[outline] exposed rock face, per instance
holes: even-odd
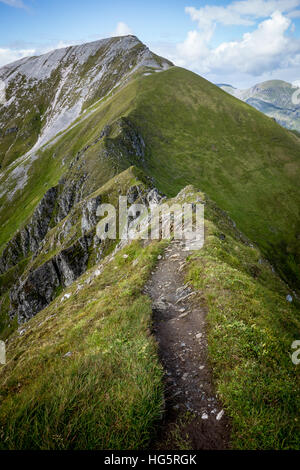
[[[147,202],[150,208],[159,204],[165,199],[165,196],[163,196],[158,192],[157,188],[154,188],[148,192],[147,197]]]
[[[5,135],[5,136],[9,135],[13,133],[17,133],[18,131],[18,127],[12,127],[7,129],[6,128]]]
[[[101,203],[101,198],[102,197],[98,196],[97,197],[90,199],[83,205],[81,223],[82,234],[86,234],[85,233],[90,231],[96,224],[98,220],[96,213],[98,207]]]
[[[77,180],[67,179],[63,178],[60,182],[62,189],[59,194],[57,200],[57,212],[54,219],[57,224],[66,217],[69,213],[74,205],[78,203],[81,199],[82,192],[82,188],[86,178],[86,177],[83,173]]]
[[[124,156],[126,156],[126,160],[132,165],[138,165],[144,162],[146,148],[146,144],[140,131],[134,123],[128,118],[123,117],[114,123],[113,129],[106,129],[105,134],[106,139],[104,152],[108,158],[112,156],[117,161],[122,165],[124,164]],[[114,138],[109,137],[113,130],[114,132]]]
[[[45,194],[35,211],[29,223],[14,236],[5,248],[0,259],[0,273],[4,273],[9,269],[14,266],[23,258],[34,252],[38,249],[40,243],[47,233],[55,206],[58,191],[58,187],[51,187]]]
[[[123,136],[123,140],[125,144],[128,148],[129,153],[133,154],[143,159],[145,150],[145,143],[141,135],[134,126],[128,118],[122,118],[120,125],[122,130]]]
[[[36,313],[48,305],[55,296],[55,291],[60,285],[59,273],[55,265],[55,261],[51,260],[34,271],[19,285],[13,287],[10,292],[11,307],[12,309],[10,313],[11,319],[17,314],[19,324],[29,319]]]
[[[44,196],[35,210],[31,218],[24,228],[17,232],[7,245],[4,250],[0,258],[0,273],[2,274],[28,256],[37,252],[48,230],[65,218],[69,213],[72,208],[81,198],[81,189],[86,177],[84,175],[74,182],[70,179],[62,179],[58,185],[49,189]]]
[[[76,197],[68,185],[63,191],[58,185],[47,192],[34,214],[28,227],[23,230],[22,234],[34,234],[34,238],[29,238],[21,243],[21,232],[18,235],[18,249],[21,245],[21,253],[34,251],[34,260],[42,253],[47,256],[48,250],[59,247],[51,259],[36,267],[34,263],[29,271],[14,285],[10,291],[11,308],[9,314],[11,318],[17,316],[19,324],[25,322],[45,307],[56,297],[60,290],[70,285],[81,275],[86,271],[91,256],[94,263],[99,261],[103,255],[102,241],[97,235],[97,225],[100,219],[96,212],[103,199],[100,195],[88,198],[75,205]],[[145,204],[150,207],[160,203],[162,198],[155,188],[150,190],[141,184],[137,184],[129,187],[127,194],[129,205],[137,202]],[[62,215],[69,210],[69,215],[59,225],[54,245],[44,249],[46,241],[45,237],[51,225],[52,220],[59,222],[59,208]],[[74,226],[78,227],[82,235],[78,237],[78,231],[74,234],[70,232]],[[9,245],[9,254],[13,252],[13,245]],[[66,242],[68,246],[63,246]]]
[[[67,249],[63,250],[57,255],[56,259],[61,281],[62,286],[65,287],[69,285],[86,270],[89,256],[88,250],[91,245],[93,236],[90,233],[90,235],[79,238],[77,242],[73,245]]]
[[[29,273],[25,280],[14,286],[10,291],[11,309],[10,314],[11,318],[17,315],[19,324],[26,321],[48,305],[56,296],[59,287],[63,288],[69,285],[78,277],[86,271],[89,254],[89,248],[92,242],[92,236],[88,235],[80,238],[71,246],[63,250],[56,256],[36,269]]]
[[[129,204],[133,204],[139,197],[144,204],[146,201],[146,196],[144,192],[142,187],[138,185],[134,185],[130,187],[127,192],[127,199]]]

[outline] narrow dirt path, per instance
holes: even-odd
[[[194,450],[209,449],[225,449],[229,447],[230,425],[213,390],[211,372],[208,365],[207,356],[207,345],[205,329],[206,308],[193,301],[195,295],[190,287],[184,284],[184,268],[186,264],[186,257],[192,252],[184,251],[181,242],[175,241],[170,244],[158,265],[146,287],[146,291],[153,301],[153,332],[158,342],[160,358],[165,370],[165,389],[166,411],[162,432],[159,438],[158,447],[166,449],[174,449],[187,446]]]

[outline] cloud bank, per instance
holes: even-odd
[[[254,82],[269,78],[276,73],[284,79],[293,80],[300,77],[300,40],[293,37],[294,28],[293,19],[300,17],[300,10],[296,10],[300,5],[300,0],[244,0],[233,2],[226,6],[219,6],[207,5],[199,9],[191,6],[185,8],[186,13],[196,25],[196,29],[189,31],[184,41],[174,47],[166,45],[156,52],[166,54],[176,65],[188,68],[197,72],[214,81],[244,82],[250,84]],[[233,41],[223,42],[214,46],[213,42],[217,28],[222,27],[224,31],[235,26],[239,26],[251,30],[241,35],[239,39]]]

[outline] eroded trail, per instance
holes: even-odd
[[[181,242],[174,241],[169,245],[145,289],[153,300],[154,332],[159,345],[159,354],[165,370],[165,389],[166,409],[165,420],[159,445],[168,448],[189,445],[193,450],[208,449],[224,449],[228,448],[230,430],[228,421],[213,390],[211,373],[207,361],[207,344],[205,330],[206,309],[204,305],[200,305],[199,298],[195,302],[195,294],[189,286],[184,284],[184,270],[186,263],[186,257],[192,252],[184,251]]]

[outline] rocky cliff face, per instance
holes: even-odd
[[[13,237],[6,246],[0,258],[0,274],[4,273],[29,255],[36,253],[39,249],[42,242],[49,229],[53,227],[68,215],[71,209],[80,199],[82,186],[85,180],[84,175],[77,181],[71,182],[62,178],[61,182],[56,186],[51,188],[47,191],[35,210],[28,223],[20,230]]]
[[[63,250],[57,255],[37,268],[29,272],[25,279],[15,284],[10,292],[11,309],[9,313],[11,318],[17,317],[19,324],[25,322],[49,304],[56,296],[61,291],[58,289],[68,286],[78,277],[86,271],[89,254],[89,250],[92,240],[92,235],[88,235],[79,238],[73,245]]]
[[[117,244],[117,240],[108,240],[99,238],[97,231],[97,225],[101,218],[97,213],[97,209],[102,202],[110,202],[117,206],[118,196],[127,194],[129,204],[138,203],[143,203],[149,206],[159,204],[161,198],[156,189],[151,188],[148,183],[137,178],[135,169],[129,169],[109,182],[106,189],[102,187],[92,195],[80,200],[80,189],[84,183],[84,179],[71,187],[64,179],[58,185],[48,190],[24,228],[19,231],[7,245],[0,259],[0,268],[3,275],[27,259],[26,266],[18,280],[11,287],[8,283],[10,304],[9,315],[11,319],[17,318],[19,324],[25,322],[49,304],[63,289],[71,284],[91,266],[100,261]],[[134,216],[130,218],[131,224],[136,217]]]

